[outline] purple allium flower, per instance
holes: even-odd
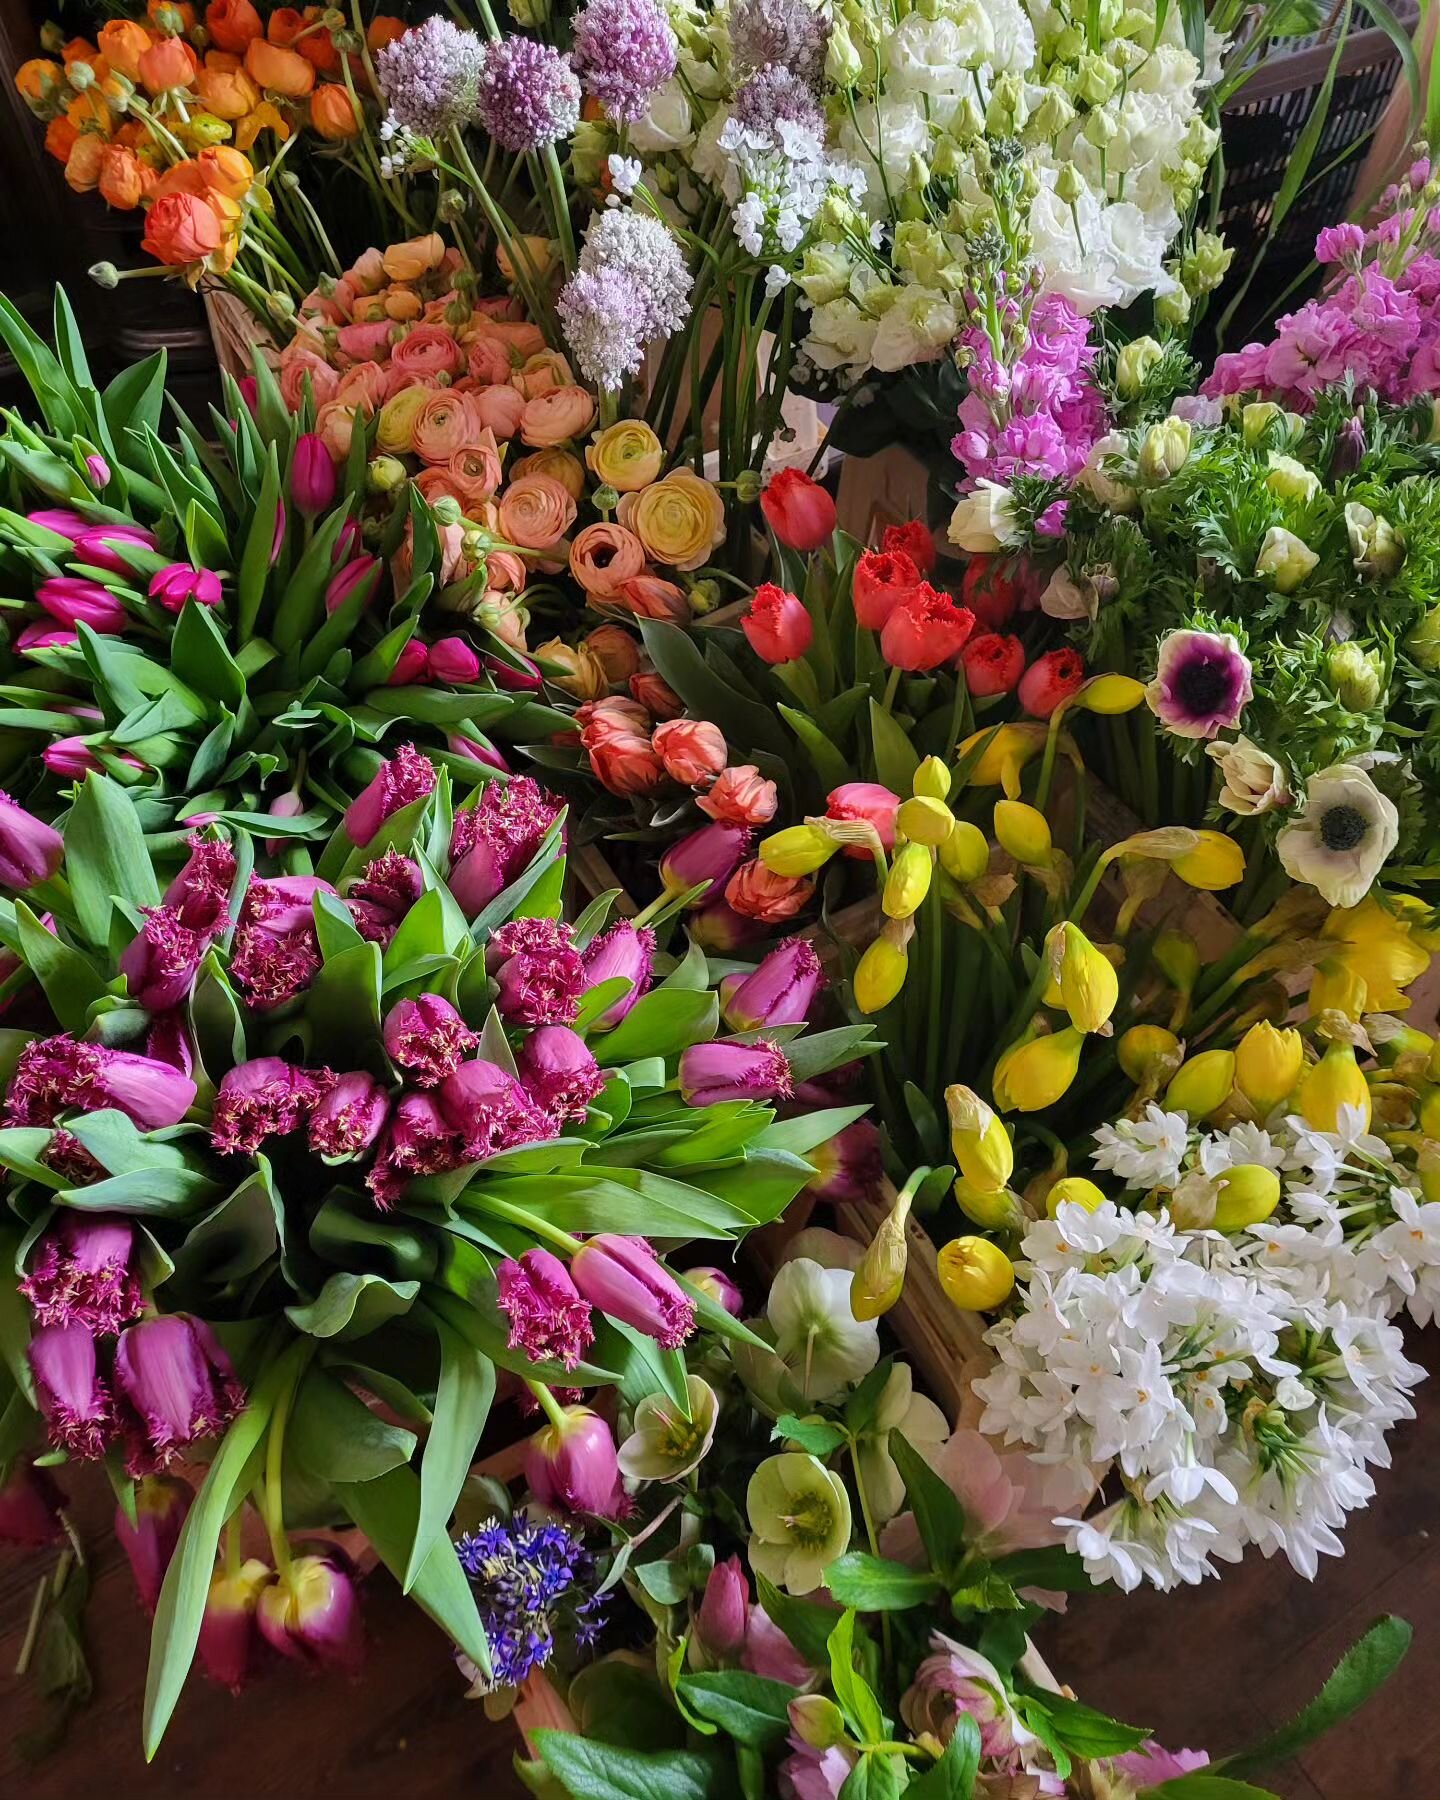
[[[739,80],[771,64],[787,68],[812,89],[817,88],[823,75],[831,27],[824,14],[805,0],[737,0],[730,10],[728,23],[732,63]]]
[[[804,1024],[822,978],[819,958],[809,941],[792,938],[768,954],[751,973],[726,977],[721,986],[722,1014],[733,1031],[752,1031],[762,1027]]]
[[[253,1154],[268,1136],[285,1136],[300,1129],[317,1101],[335,1084],[336,1076],[328,1069],[306,1070],[278,1057],[262,1057],[238,1065],[224,1074],[212,1109],[211,1136],[214,1147],[221,1152]]]
[[[143,1309],[143,1291],[133,1267],[134,1229],[129,1219],[105,1213],[85,1214],[66,1209],[39,1239],[32,1268],[18,1286],[41,1326],[77,1324],[102,1335],[112,1335]]]
[[[236,1416],[245,1403],[245,1393],[211,1328],[203,1321],[181,1312],[130,1324],[117,1341],[114,1366],[116,1400],[122,1403],[130,1446],[126,1467],[134,1476],[166,1468],[189,1443],[217,1434]]]
[[[784,64],[772,63],[756,70],[737,88],[731,115],[746,130],[757,133],[771,131],[781,120],[803,127],[823,139],[825,123],[812,88],[802,76]]]
[[[362,1611],[354,1580],[336,1549],[323,1554],[295,1558],[289,1569],[259,1591],[255,1617],[261,1637],[281,1655],[309,1666],[356,1674],[364,1661],[365,1643]]]
[[[625,1501],[614,1437],[607,1422],[585,1406],[566,1407],[563,1424],[547,1423],[529,1439],[524,1464],[525,1479],[536,1501],[545,1507],[570,1513],[617,1517]]]
[[[448,1000],[424,992],[415,999],[399,1001],[385,1016],[383,1032],[386,1051],[394,1065],[410,1074],[419,1087],[434,1088],[459,1067],[466,1054],[476,1047],[479,1040]]]
[[[132,1525],[122,1506],[115,1509],[114,1532],[129,1560],[140,1599],[147,1613],[154,1614],[165,1575],[194,1495],[188,1483],[173,1476],[147,1475],[139,1481],[135,1494],[136,1523]]]
[[[665,1348],[678,1348],[695,1328],[695,1305],[658,1260],[652,1246],[643,1238],[601,1233],[585,1242],[571,1260],[571,1276],[580,1292],[602,1312],[657,1339]]]
[[[1222,730],[1236,726],[1252,696],[1251,667],[1233,635],[1174,629],[1160,641],[1156,676],[1146,688],[1146,698],[1150,709],[1173,735],[1190,739],[1212,739]]]
[[[591,272],[581,268],[566,284],[557,300],[557,310],[566,340],[580,370],[588,380],[608,392],[617,392],[641,366],[650,337],[644,298],[620,269],[602,268]]]
[[[564,1024],[543,1025],[531,1033],[517,1052],[518,1075],[528,1095],[550,1116],[558,1120],[582,1119],[606,1082],[593,1056],[577,1033]]]
[[[695,1107],[739,1099],[764,1100],[789,1097],[793,1091],[790,1065],[779,1045],[766,1039],[751,1044],[721,1041],[692,1045],[682,1053],[679,1063],[679,1084],[686,1101]]]
[[[573,63],[586,92],[598,99],[612,124],[634,123],[645,117],[654,94],[674,75],[678,62],[678,46],[674,31],[655,0],[587,0],[573,22]]]
[[[346,898],[353,919],[362,936],[386,946],[407,913],[423,892],[423,879],[418,864],[392,848],[369,863],[360,877],[351,883]]]
[[[456,1547],[459,1559],[476,1590],[477,1605],[491,1650],[496,1685],[517,1687],[533,1670],[544,1667],[553,1656],[557,1632],[580,1648],[590,1648],[605,1624],[606,1597],[595,1592],[600,1575],[577,1530],[555,1522],[532,1523],[522,1512],[508,1523],[495,1523],[463,1536]]]
[[[636,211],[612,208],[591,217],[577,271],[562,291],[556,306],[575,358],[588,376],[612,391],[640,366],[647,344],[681,329],[689,315],[692,277],[678,242],[662,221]]]
[[[581,92],[579,80],[566,58],[548,46],[520,36],[502,38],[488,46],[479,82],[477,105],[478,122],[502,147],[513,152],[532,152],[571,134],[578,122]]]
[[[648,927],[634,925],[629,920],[619,920],[595,937],[582,954],[588,989],[622,977],[631,983],[629,992],[622,995],[594,1020],[593,1029],[598,1032],[612,1029],[624,1019],[652,984],[655,935]]]
[[[449,1128],[460,1135],[465,1160],[480,1161],[512,1145],[542,1142],[557,1135],[559,1123],[540,1110],[514,1077],[484,1058],[465,1063],[444,1081],[439,1091],[440,1111]]]
[[[376,60],[377,74],[392,118],[407,130],[423,137],[436,137],[465,125],[475,113],[477,93],[485,60],[485,45],[476,33],[461,30],[444,18],[431,17],[382,48]]]
[[[506,1258],[496,1270],[499,1309],[509,1318],[509,1349],[521,1349],[532,1362],[556,1361],[568,1370],[576,1367],[593,1341],[590,1304],[577,1291],[564,1262],[550,1252],[539,1248],[526,1251],[518,1260]]]
[[[15,890],[24,890],[55,875],[64,860],[64,843],[60,833],[24,809],[7,794],[0,792],[0,886]]]
[[[51,1442],[79,1460],[97,1460],[103,1456],[116,1431],[111,1397],[97,1370],[95,1338],[86,1327],[74,1324],[49,1326],[32,1335],[28,1351],[40,1411],[44,1417]]]
[[[410,743],[400,745],[393,757],[386,761],[371,781],[349,806],[344,816],[345,831],[357,847],[369,844],[386,820],[402,808],[433,793],[436,777],[434,765]]]
[[[342,1074],[314,1105],[309,1119],[309,1142],[311,1150],[325,1158],[355,1158],[370,1148],[379,1137],[389,1114],[389,1098],[383,1086],[370,1074],[357,1071]]]
[[[378,1208],[386,1210],[396,1202],[410,1178],[452,1170],[465,1160],[461,1135],[447,1122],[434,1095],[415,1092],[402,1095],[383,1134],[375,1160],[365,1179]]]

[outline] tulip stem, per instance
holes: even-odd
[[[565,1413],[549,1387],[542,1383],[532,1381],[527,1378],[525,1384],[552,1424],[558,1428],[563,1428],[567,1423]]]
[[[263,1515],[277,1570],[282,1582],[289,1579],[291,1563],[284,1521],[283,1474],[284,1435],[295,1394],[315,1347],[315,1340],[298,1339],[298,1343],[302,1348],[275,1399],[266,1445]]]
[[[35,1647],[48,1596],[51,1578],[47,1575],[41,1577],[33,1599],[26,1630],[14,1671],[17,1678],[27,1674]]]
[[[485,1195],[481,1202],[482,1208],[493,1216],[531,1231],[537,1236],[548,1240],[571,1256],[581,1248],[581,1241],[528,1210],[493,1196]]]

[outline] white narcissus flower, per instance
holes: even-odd
[[[1316,888],[1331,907],[1356,907],[1366,896],[1399,839],[1399,817],[1396,807],[1374,784],[1364,769],[1353,763],[1339,763],[1308,779],[1302,813],[1279,832],[1275,847],[1285,872],[1295,881]]]
[[[1240,816],[1251,816],[1291,804],[1292,797],[1285,768],[1275,757],[1243,735],[1232,740],[1207,744],[1206,753],[1219,767],[1223,784],[1217,799],[1220,806]]]
[[[774,1348],[806,1402],[832,1399],[869,1372],[879,1359],[878,1326],[875,1321],[856,1321],[850,1310],[850,1293],[855,1277],[849,1269],[826,1268],[804,1256],[785,1264],[775,1276],[766,1307],[767,1320],[774,1334]]]
[[[973,554],[990,554],[1005,548],[1016,540],[1018,529],[1013,495],[1009,487],[981,478],[971,492],[960,497],[952,514],[948,529],[949,540],[959,548]]]
[[[820,1587],[825,1569],[850,1547],[851,1510],[844,1482],[810,1454],[786,1451],[761,1463],[747,1485],[746,1508],[751,1531],[748,1552],[751,1568],[791,1594],[805,1595]]]

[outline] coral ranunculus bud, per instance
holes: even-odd
[[[1299,1032],[1292,1029],[1278,1029],[1268,1021],[1262,1021],[1249,1028],[1236,1046],[1235,1084],[1263,1119],[1294,1092],[1304,1066],[1304,1046]]]
[[[940,1283],[947,1297],[959,1310],[972,1311],[990,1310],[1003,1304],[1015,1286],[1015,1270],[1012,1261],[999,1246],[987,1238],[964,1236],[953,1240],[941,1248],[936,1256]]]

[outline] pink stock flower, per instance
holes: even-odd
[[[389,1115],[389,1097],[385,1088],[370,1074],[356,1071],[341,1074],[312,1107],[309,1119],[309,1142],[311,1150],[325,1158],[348,1159],[360,1156],[377,1141]]]
[[[524,1252],[519,1259],[505,1258],[496,1271],[498,1305],[509,1321],[508,1348],[521,1350],[533,1362],[555,1361],[568,1370],[576,1368],[594,1339],[590,1304],[581,1297],[564,1263],[549,1251],[537,1248]]]
[[[614,1437],[608,1424],[587,1407],[565,1407],[563,1424],[549,1423],[530,1438],[524,1461],[525,1480],[539,1504],[565,1512],[617,1517],[624,1497]]]
[[[114,1367],[115,1394],[129,1441],[128,1470],[137,1476],[167,1467],[189,1443],[216,1435],[236,1416],[246,1400],[229,1360],[208,1324],[188,1314],[176,1312],[129,1325],[117,1339]]]
[[[227,1154],[254,1154],[267,1137],[289,1135],[304,1126],[318,1100],[333,1086],[336,1079],[329,1069],[307,1070],[276,1056],[251,1059],[224,1073],[213,1105],[210,1131],[213,1148]]]
[[[144,1299],[140,1280],[133,1266],[135,1252],[134,1227],[127,1218],[103,1213],[80,1213],[68,1208],[62,1210],[38,1240],[29,1272],[19,1283],[19,1292],[27,1299],[40,1326],[77,1324],[102,1335],[112,1335],[142,1310]]]
[[[24,809],[7,794],[0,792],[0,886],[20,892],[51,878],[59,871],[64,859],[64,840],[59,832]]]
[[[114,1519],[115,1534],[130,1563],[139,1597],[147,1613],[154,1614],[167,1569],[193,1498],[191,1486],[177,1477],[147,1474],[137,1483],[135,1494],[136,1523],[131,1523],[123,1507],[117,1506]]]
[[[426,993],[412,1000],[399,1001],[386,1016],[383,1029],[385,1048],[392,1062],[409,1074],[421,1087],[435,1087],[458,1069],[467,1053],[478,1046],[478,1036],[468,1028],[455,1008],[441,997]]]
[[[399,810],[433,792],[436,780],[434,766],[410,744],[404,744],[381,768],[344,814],[345,831],[353,843],[362,847],[370,843],[386,820]]]
[[[289,1569],[259,1591],[255,1617],[261,1637],[280,1655],[312,1667],[334,1669],[347,1674],[357,1674],[366,1656],[363,1617],[355,1582],[336,1551],[295,1558]]]
[[[157,601],[166,610],[178,616],[187,600],[193,599],[199,605],[210,607],[219,605],[222,595],[220,576],[207,569],[196,569],[191,565],[177,562],[159,571],[151,578],[147,591],[150,598]]]
[[[645,1239],[614,1234],[600,1234],[584,1243],[571,1260],[571,1276],[582,1295],[602,1312],[658,1340],[665,1348],[678,1348],[695,1328],[695,1306],[657,1259],[654,1251]]]
[[[539,1109],[558,1121],[584,1119],[591,1103],[605,1087],[605,1079],[583,1039],[565,1024],[543,1024],[529,1034],[517,1052],[517,1068],[521,1084]]]
[[[46,1326],[32,1335],[28,1350],[39,1409],[45,1420],[50,1441],[77,1460],[97,1460],[104,1455],[115,1434],[114,1410],[109,1392],[98,1373],[95,1340],[90,1330],[79,1324]]]
[[[790,1097],[793,1087],[789,1061],[777,1043],[762,1039],[752,1045],[724,1040],[692,1045],[682,1052],[679,1062],[679,1085],[686,1102],[693,1106],[704,1106],[737,1099],[765,1100]]]

